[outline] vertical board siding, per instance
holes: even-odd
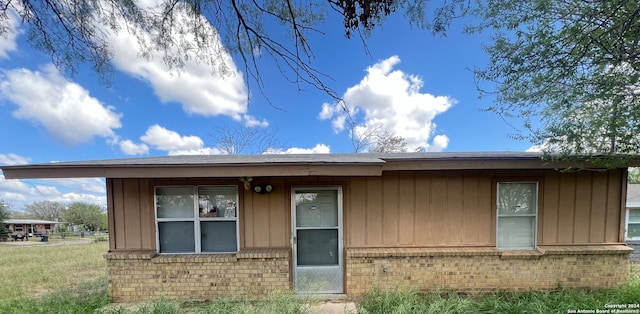
[[[367,213],[366,219],[367,223],[367,229],[365,233],[367,240],[366,242],[368,247],[381,246],[383,233],[382,232],[382,179],[378,177],[367,178],[366,192],[367,194],[367,205],[366,209]]]
[[[270,181],[271,186],[277,187],[271,193],[265,194],[268,195],[269,221],[269,247],[283,247],[288,246],[288,241],[290,226],[289,222],[290,218],[289,201],[287,204],[286,200],[290,194],[284,190],[284,179],[280,178],[275,178]]]
[[[431,196],[429,200],[430,204],[431,221],[430,222],[431,232],[430,243],[436,246],[445,245],[448,238],[446,231],[446,217],[447,185],[446,187],[447,176],[440,174],[432,175],[431,182]]]
[[[155,217],[153,205],[153,191],[149,184],[149,180],[143,179],[109,179],[107,184],[110,196],[110,203],[108,207],[108,217],[110,232],[110,250],[155,250],[156,245],[155,238]]]
[[[588,243],[590,239],[591,221],[591,215],[592,205],[591,198],[593,194],[591,189],[592,183],[592,173],[584,171],[576,173],[576,192],[574,216],[574,226],[573,241],[577,243]]]
[[[492,202],[492,179],[490,175],[485,173],[480,173],[478,176],[478,199],[479,201],[477,211],[476,219],[474,222],[478,229],[478,236],[477,245],[489,246],[495,244],[495,232],[496,228],[495,209],[491,206]]]
[[[252,202],[254,221],[253,227],[254,239],[253,247],[258,248],[264,248],[269,247],[271,238],[269,222],[270,222],[269,204],[268,199],[270,194],[258,194],[248,191],[253,193]]]
[[[612,171],[608,173],[608,179],[609,179],[606,197],[607,199],[607,207],[605,231],[605,242],[616,242],[620,241],[619,237],[620,233],[620,222],[622,211],[621,199],[622,179],[622,171]]]
[[[414,177],[416,190],[415,195],[415,206],[414,235],[415,243],[432,243],[432,230],[431,205],[430,201],[432,192],[431,179],[429,176],[424,175],[420,172],[417,172]]]
[[[398,243],[402,245],[410,245],[415,243],[415,210],[416,206],[415,201],[415,186],[416,184],[413,172],[400,172],[398,178],[399,185],[398,186],[399,190],[398,205],[399,212],[398,217],[398,225],[399,229],[398,238]]]
[[[126,249],[142,249],[141,237],[142,238],[141,232],[143,228],[141,228],[141,210],[139,201],[141,196],[139,188],[139,184],[138,180],[123,180],[122,190],[123,196],[123,207],[124,229],[126,233],[125,240],[124,238]]]
[[[115,236],[115,219],[114,206],[115,202],[114,187],[114,179],[106,178],[105,182],[106,184],[107,209],[107,215],[109,234],[108,233],[109,243],[109,251],[115,251],[116,249],[115,245],[116,241]]]
[[[142,179],[137,181],[140,183],[138,188],[140,192],[139,203],[141,224],[140,228],[141,232],[141,249],[156,250],[155,231],[155,218],[154,197],[154,193],[149,183],[149,179]]]
[[[462,217],[462,225],[464,227],[461,233],[463,244],[480,243],[478,235],[478,225],[470,222],[477,222],[481,213],[479,203],[479,180],[477,172],[469,172],[464,175],[463,182],[463,189],[465,196],[462,200],[463,204]]]
[[[346,228],[344,233],[347,241],[346,244],[351,247],[365,247],[367,244],[366,240],[367,220],[367,211],[365,210],[367,205],[366,192],[366,178],[360,177],[356,177],[351,180],[350,185],[349,210],[344,212],[347,218],[344,223],[350,227]]]
[[[556,230],[557,234],[558,243],[573,243],[574,216],[576,189],[575,173],[567,173],[560,176],[559,196],[559,200],[557,209],[558,213],[558,225]]]
[[[255,247],[255,238],[254,227],[256,223],[256,219],[254,213],[255,207],[253,203],[253,191],[242,188],[240,192],[240,196],[244,198],[243,215],[244,218],[240,222],[243,227],[244,233],[241,237],[241,247]]]
[[[545,177],[544,185],[542,188],[544,192],[544,198],[542,204],[542,208],[544,212],[543,218],[538,220],[539,224],[538,229],[542,233],[539,238],[540,242],[538,243],[554,244],[558,242],[558,210],[560,194],[560,177],[558,172],[550,172]]]
[[[351,208],[345,228],[349,235],[348,246],[357,247],[424,246],[495,246],[496,210],[494,205],[495,179],[506,180],[513,178],[520,180],[534,180],[540,183],[540,201],[538,215],[538,245],[590,244],[606,242],[615,243],[619,233],[620,205],[620,171],[563,173],[553,170],[507,170],[497,171],[469,170],[465,171],[410,171],[385,174],[381,177],[358,178],[351,181],[352,197]]]
[[[540,202],[538,220],[538,245],[558,245],[619,242],[623,171],[562,173],[552,170],[511,171],[507,170],[469,170],[464,171],[404,171],[386,172],[381,177],[355,177],[351,178],[315,177],[269,178],[267,182],[274,186],[274,191],[267,194],[258,194],[239,187],[240,241],[242,249],[276,247],[289,247],[291,234],[291,186],[304,186],[343,185],[345,247],[386,247],[495,246],[495,182],[513,177],[519,180],[537,180],[540,184]],[[156,243],[152,181],[148,179],[111,179],[106,180],[110,229],[110,250],[155,250]],[[229,184],[230,180],[198,180],[169,180],[178,184],[219,184]]]
[[[114,234],[115,241],[114,250],[124,250],[128,249],[126,246],[126,235],[125,222],[124,224],[125,217],[124,213],[125,209],[125,203],[123,189],[123,179],[113,179],[113,187],[114,201],[113,206]]]
[[[380,223],[382,226],[382,241],[383,245],[394,245],[398,243],[398,235],[399,227],[398,229],[399,213],[399,190],[397,172],[383,174],[383,185],[382,196],[383,194],[382,214]]]
[[[540,245],[556,245],[602,243],[617,243],[620,230],[619,221],[622,210],[620,204],[622,183],[621,170],[568,173],[561,173],[549,170],[544,173],[544,185],[543,214],[539,229],[543,233]]]
[[[457,172],[452,175],[447,177],[446,190],[446,213],[445,217],[446,221],[446,234],[447,238],[445,243],[448,245],[457,246],[461,246],[465,242],[463,238],[464,229],[466,229],[464,223],[464,208],[463,206],[464,200],[467,196],[464,189],[464,183],[462,173]],[[468,221],[468,225],[476,223]]]
[[[593,174],[592,189],[593,192],[590,198],[591,200],[591,214],[590,218],[589,241],[590,243],[605,242],[605,225],[607,209],[607,196],[602,192],[607,191],[607,182],[608,184],[607,176],[600,173]]]

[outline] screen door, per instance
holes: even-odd
[[[323,188],[294,188],[292,195],[292,220],[293,224],[292,237],[292,242],[294,265],[294,284],[296,292],[303,293],[343,293],[342,246],[342,191],[340,187]]]

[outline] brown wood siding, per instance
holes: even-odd
[[[109,201],[108,210],[110,235],[110,250],[155,250],[155,216],[153,208],[153,192],[149,185],[149,180],[145,179],[107,179],[107,193]]]
[[[250,190],[246,190],[241,194],[244,198],[244,208],[245,218],[240,220],[244,222],[244,230],[241,238],[242,248],[249,248],[287,247],[289,242],[289,222],[290,220],[289,203],[290,192],[285,189],[284,179],[280,178],[272,178],[268,183],[273,186],[273,191],[266,194],[258,194]],[[256,181],[256,184],[262,184],[268,182]]]
[[[386,173],[381,177],[359,178],[350,182],[352,213],[348,213],[349,223],[345,223],[345,233],[350,247],[378,247],[407,246],[433,247],[444,246],[495,246],[495,183],[501,181],[539,181],[538,245],[551,245],[617,243],[620,230],[620,200],[622,171],[561,173],[554,170],[470,170],[465,171],[414,171]]]
[[[621,231],[620,222],[622,210],[621,193],[624,171],[562,173],[552,170],[478,170],[426,171],[398,171],[386,172],[381,177],[355,177],[351,179],[328,177],[255,178],[253,184],[268,183],[273,185],[274,191],[263,195],[244,190],[237,179],[187,179],[169,180],[127,179],[107,179],[107,190],[110,231],[110,250],[155,250],[154,185],[239,184],[240,249],[276,247],[289,247],[291,234],[291,188],[299,186],[315,186],[330,185],[343,187],[343,205],[344,243],[346,247],[392,247],[495,246],[496,211],[495,206],[495,183],[501,181],[526,180],[539,182],[538,245],[554,245],[618,243]]]
[[[360,206],[356,214],[352,213],[350,217],[356,216],[366,221],[366,224],[358,223],[345,223],[345,232],[350,240],[347,244],[352,247],[426,246],[477,246],[490,245],[491,212],[490,208],[491,180],[490,176],[480,178],[479,172],[400,171],[395,173],[386,173],[381,177],[361,178],[350,182],[352,206]]]
[[[620,221],[623,207],[621,199],[622,181],[623,183],[622,171],[612,171],[607,173],[608,177],[608,186],[606,198],[607,198],[607,207],[605,229],[605,242],[620,242]],[[621,210],[613,210],[618,208]]]

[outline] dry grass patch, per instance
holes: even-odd
[[[40,245],[18,246],[0,245],[0,296],[0,300],[37,297],[45,294],[74,288],[87,282],[106,281],[106,262],[103,256],[108,251],[108,244],[104,242],[76,245]]]

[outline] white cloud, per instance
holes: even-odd
[[[148,153],[149,149],[148,145],[141,143],[137,144],[133,142],[130,140],[122,140],[124,141],[120,141],[119,145],[122,152],[128,155],[143,155]]]
[[[186,113],[207,116],[226,115],[240,121],[243,114],[247,112],[248,97],[242,73],[238,71],[233,60],[222,44],[216,30],[211,27],[200,29],[201,35],[207,35],[208,44],[212,46],[213,50],[199,53],[215,54],[218,58],[213,65],[197,62],[202,56],[197,54],[196,41],[192,33],[186,29],[195,22],[194,18],[205,19],[201,16],[195,17],[187,13],[183,6],[179,4],[174,8],[176,31],[168,37],[180,46],[180,51],[175,50],[170,52],[188,59],[180,71],[168,71],[165,60],[172,58],[162,52],[150,51],[143,46],[138,39],[126,29],[132,25],[124,26],[124,22],[120,21],[123,27],[117,34],[111,31],[107,31],[107,37],[113,51],[113,63],[120,70],[149,83],[162,102],[179,102]],[[139,29],[135,29],[147,43],[152,41],[151,36]],[[155,3],[147,3],[151,10],[155,10],[160,7]],[[141,55],[148,56],[144,60]]]
[[[255,117],[251,115],[243,115],[243,119],[247,127],[267,127],[269,126],[269,122],[267,120],[263,119],[264,120],[259,120]]]
[[[323,144],[317,144],[311,148],[301,148],[295,147],[289,148],[285,150],[279,149],[273,149],[269,150],[264,154],[326,154],[330,153],[330,146]]]
[[[174,150],[188,150],[199,149],[203,147],[203,141],[197,136],[181,136],[178,132],[170,130],[156,124],[148,128],[147,132],[140,139],[145,143],[159,150],[171,151]]]
[[[29,163],[30,159],[29,158],[17,155],[17,154],[10,153],[8,154],[0,154],[0,164],[7,165],[16,165],[25,164]]]
[[[437,135],[433,138],[431,146],[429,147],[430,151],[435,151],[435,152],[439,151],[443,151],[447,147],[449,142],[449,138],[445,135]]]
[[[178,132],[170,130],[158,125],[150,126],[145,134],[140,137],[141,141],[149,145],[155,149],[160,150],[167,151],[169,155],[207,155],[222,154],[221,150],[213,147],[204,147],[204,143],[200,137],[196,136],[181,136]]]
[[[398,56],[393,56],[368,67],[366,76],[357,84],[347,89],[343,96],[344,104],[353,118],[358,120],[354,130],[361,134],[364,130],[380,127],[380,131],[404,137],[409,148],[421,147],[429,151],[442,151],[448,146],[448,137],[443,134],[435,135],[436,125],[433,121],[437,115],[447,111],[456,101],[446,96],[437,96],[420,92],[424,82],[418,76],[407,74],[393,68],[401,62]],[[335,132],[342,132],[345,128],[347,113],[340,104],[330,104],[324,103],[318,117],[322,120],[332,119],[332,125]]]
[[[25,69],[17,69],[5,71],[0,76],[0,96],[5,98],[17,105],[17,109],[12,113],[15,118],[33,121],[43,126],[56,138],[69,145],[90,141],[95,137],[101,137],[106,138],[108,142],[117,137],[113,130],[121,127],[120,119],[122,115],[115,112],[113,107],[103,105],[100,101],[90,95],[83,87],[64,78],[52,64],[42,67],[42,71],[32,71]]]
[[[525,152],[542,152],[545,147],[544,143],[543,145],[534,145],[525,150]]]
[[[214,147],[202,147],[202,148],[186,150],[172,150],[167,153],[170,155],[220,155],[224,153],[219,149]]]
[[[21,210],[27,205],[41,201],[53,201],[68,204],[81,201],[106,206],[106,199],[105,184],[103,179],[95,178],[55,179],[37,180],[6,180],[2,174],[0,174],[0,199],[9,203],[14,210]]]
[[[17,45],[16,40],[18,35],[22,32],[19,28],[20,20],[19,18],[12,9],[9,9],[6,18],[6,22],[7,29],[4,29],[2,35],[0,35],[0,59],[4,58],[8,58],[9,52],[17,50]]]

